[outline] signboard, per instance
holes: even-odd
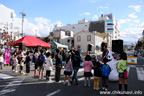
[[[130,64],[137,64],[137,57],[127,56],[127,63]]]

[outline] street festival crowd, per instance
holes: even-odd
[[[77,75],[80,68],[83,67],[84,69],[84,75],[83,73],[84,79],[84,86],[86,86],[90,87],[91,85],[91,78],[93,75],[94,79],[94,85],[93,85],[95,90],[99,90],[100,88],[100,80],[102,80],[102,89],[105,91],[109,90],[108,89],[108,78],[111,71],[112,70],[108,64],[107,65],[108,60],[106,57],[109,50],[107,49],[107,45],[104,45],[104,49],[103,53],[101,57],[102,62],[99,62],[94,56],[90,56],[89,54],[86,55],[84,60],[82,60],[80,50],[76,51],[73,46],[70,50],[66,52],[58,50],[57,48],[55,52],[53,49],[52,53],[49,52],[45,50],[41,50],[38,48],[37,48],[33,51],[32,49],[26,52],[26,55],[24,55],[24,50],[18,50],[18,48],[15,50],[11,57],[13,58],[11,59],[12,65],[12,72],[13,70],[16,74],[18,71],[23,75],[30,75],[30,66],[32,61],[34,64],[34,77],[39,77],[39,79],[46,80],[50,81],[51,72],[54,68],[54,64],[55,66],[55,83],[60,83],[60,77],[62,66],[64,66],[64,80],[63,85],[72,86],[70,85],[74,84],[78,85],[78,77]],[[124,51],[120,56],[121,60],[119,61],[117,69],[119,70],[119,86],[118,90],[121,91],[122,89],[122,84],[124,84],[125,92],[127,91],[127,77],[125,73],[127,68],[127,55]],[[2,70],[3,68],[3,54],[0,54],[0,66]],[[23,67],[26,66],[26,70],[25,73]],[[94,74],[92,74],[91,70],[94,70]],[[38,76],[37,72],[39,68],[39,74]],[[66,84],[66,80],[68,76],[68,81]],[[31,55],[30,57],[31,53],[33,53],[32,58]],[[63,62],[63,61],[65,61],[64,65]],[[82,66],[81,63],[81,62],[83,62]]]

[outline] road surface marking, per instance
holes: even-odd
[[[21,85],[22,81],[26,78],[23,76],[22,77],[17,79],[18,80],[13,81],[6,86],[5,88],[0,91],[0,96],[2,95],[2,96],[8,93],[14,92],[19,85]]]
[[[144,81],[144,72],[143,68],[140,68],[136,67],[137,74],[138,80]]]
[[[0,73],[0,78],[4,79],[8,79],[13,78],[15,77],[9,75]]]
[[[53,96],[61,91],[60,90],[60,89],[57,90],[47,95],[48,96]]]
[[[128,65],[127,70],[129,76],[129,72],[130,68]]]
[[[80,72],[84,72],[84,68],[81,68],[77,71]]]

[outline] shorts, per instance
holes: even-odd
[[[46,70],[46,76],[50,76],[51,70]]]
[[[68,76],[72,75],[72,72],[64,71],[64,75],[68,75]]]
[[[84,77],[92,77],[93,76],[91,72],[84,72]]]
[[[124,73],[119,73],[119,77],[122,78],[124,78]]]
[[[38,64],[36,62],[35,64],[35,69],[39,68],[38,67]]]
[[[44,66],[42,65],[43,66],[39,66],[39,71],[44,71]]]
[[[19,64],[15,63],[14,62],[13,66],[17,66]]]
[[[23,66],[20,66],[20,70],[22,71],[23,70]]]

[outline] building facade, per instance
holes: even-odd
[[[73,31],[74,33],[75,34],[81,31],[82,30],[87,30],[88,32],[89,28],[89,23],[91,22],[87,21],[89,20],[83,19],[79,21],[78,20],[78,24],[67,24],[67,26],[63,26],[59,24],[55,25],[53,31],[53,32],[58,31]]]
[[[88,31],[87,30],[83,30],[79,32],[74,35],[74,46],[76,49],[77,50],[79,48],[83,50],[83,53],[87,53],[88,51],[88,44],[91,44],[92,46],[92,51],[90,51],[90,53],[95,54],[95,53],[100,54],[101,53],[100,48],[100,46],[103,40],[103,37],[96,34]]]
[[[53,41],[55,41],[62,44],[67,45],[69,48],[70,50],[71,46],[74,46],[73,33],[73,31],[56,31],[58,32],[53,32]]]
[[[76,34],[82,30],[90,31],[91,32],[96,31],[100,33],[109,33],[111,34],[111,38],[112,40],[116,40],[120,39],[120,32],[118,28],[118,23],[115,19],[114,15],[110,13],[111,14],[102,14],[98,21],[89,21],[85,19],[83,19],[79,21],[78,20],[78,24],[69,24],[66,26],[59,25],[55,25],[53,31],[62,30],[73,31],[74,33],[75,34]]]

